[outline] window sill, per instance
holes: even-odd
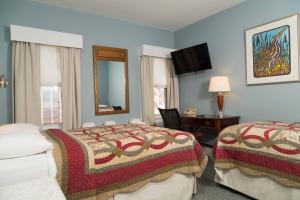
[[[53,129],[51,128],[56,129],[61,129],[62,128],[62,124],[46,124],[41,126],[41,130],[42,130]]]

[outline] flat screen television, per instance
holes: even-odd
[[[171,52],[171,55],[175,71],[177,75],[190,72],[195,72],[201,70],[212,69],[209,53],[208,47],[207,43],[203,43],[198,45],[183,49],[177,51]]]

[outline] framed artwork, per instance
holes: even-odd
[[[255,84],[272,83],[280,82],[299,81],[300,76],[299,63],[298,18],[298,14],[296,14],[289,17],[246,30],[245,34],[246,36],[246,53],[247,75],[247,85]]]

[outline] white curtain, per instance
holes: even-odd
[[[165,59],[166,65],[167,70],[166,68],[167,74],[166,72],[167,80],[167,103],[166,107],[169,108],[177,108],[179,111],[179,89],[178,78],[175,72],[171,59]]]
[[[13,85],[13,108],[14,122],[19,123],[31,123],[41,125],[41,115],[40,82],[40,53],[38,44],[32,43],[13,41],[12,46],[12,63]]]
[[[81,124],[81,90],[80,86],[81,82],[81,76],[80,53],[80,49],[75,48],[59,47],[58,50],[59,53],[62,85],[62,114],[63,128],[68,129],[79,128]]]
[[[149,125],[153,125],[155,123],[154,120],[154,106],[153,77],[153,58],[149,56],[142,56],[141,59],[140,63],[141,71],[140,69],[141,79],[141,90],[142,118],[145,123]]]

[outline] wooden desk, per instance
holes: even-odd
[[[232,125],[238,124],[239,122],[240,117],[238,116],[225,116],[222,118],[220,118],[214,115],[198,115],[195,117],[188,116],[184,115],[182,115],[181,118],[182,123],[185,125],[197,127],[202,128],[214,128],[216,131],[217,137],[219,133],[225,128]]]

